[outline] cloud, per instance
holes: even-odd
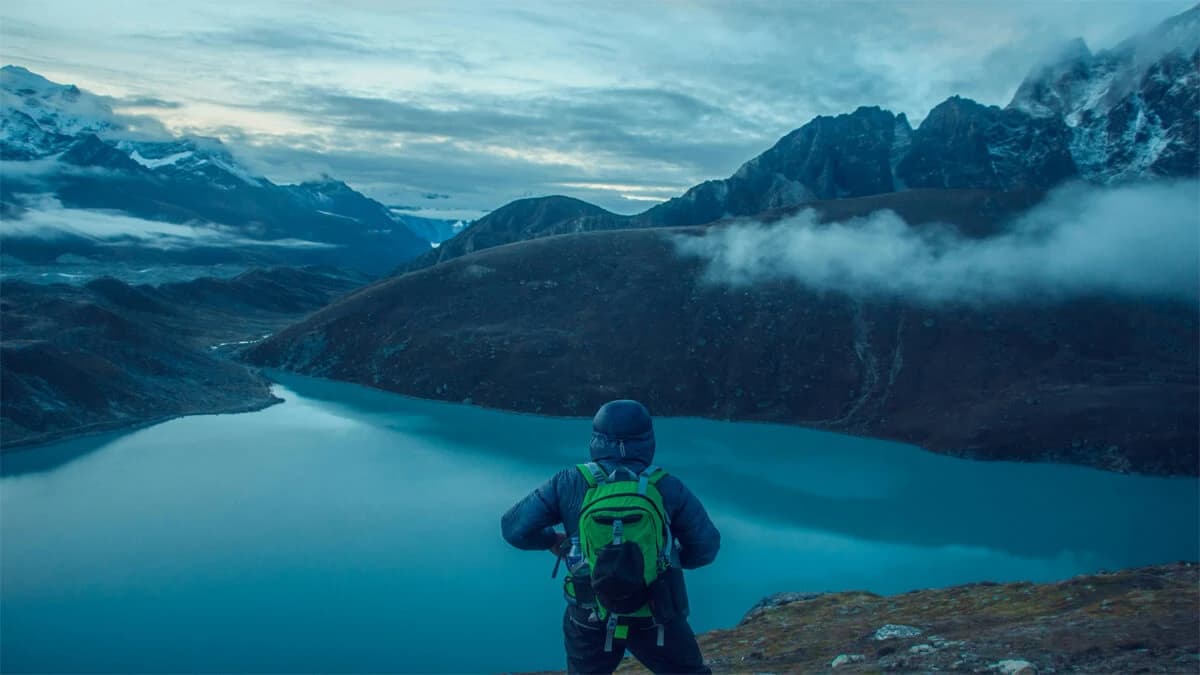
[[[142,41],[189,44],[202,49],[231,49],[247,53],[272,53],[285,56],[343,57],[358,58],[366,57],[416,61],[442,72],[449,70],[467,70],[473,66],[456,50],[426,47],[418,44],[400,45],[388,40],[377,40],[368,32],[339,30],[327,21],[281,21],[277,19],[269,23],[257,22],[251,24],[222,26],[209,30],[169,33],[159,31],[133,34],[129,38]]]
[[[730,175],[737,167],[816,115],[850,112],[861,105],[879,105],[917,121],[953,93],[1002,106],[1041,55],[1079,34],[1097,51],[1188,8],[1190,0],[1090,2],[1083,12],[1078,3],[928,2],[781,3],[772,1],[549,5],[506,7],[451,2],[392,3],[358,0],[329,8],[271,0],[220,5],[178,2],[115,9],[80,0],[44,0],[38,3],[7,3],[0,11],[4,32],[0,56],[116,97],[178,104],[128,107],[155,115],[174,131],[223,136],[238,152],[272,162],[257,170],[273,179],[300,173],[290,161],[300,157],[384,201],[405,201],[426,191],[451,194],[456,208],[489,209],[521,196],[566,192],[627,214],[643,210],[657,193],[597,186],[686,186]],[[311,162],[311,151],[341,153],[328,161]]]
[[[97,166],[80,166],[61,161],[56,156],[33,160],[0,160],[0,179],[8,182],[10,191],[16,193],[39,192],[44,185],[46,180],[63,176],[118,177],[122,175],[119,171]]]
[[[720,284],[745,285],[770,280],[792,280],[817,291],[841,292],[860,297],[892,297],[927,304],[1044,301],[1091,294],[1113,294],[1198,301],[1200,295],[1200,183],[1187,181],[1136,185],[1106,189],[1075,185],[1053,192],[1046,201],[1018,219],[1006,233],[985,239],[966,239],[949,227],[911,227],[890,210],[840,223],[820,225],[811,210],[774,224],[740,224],[711,230],[701,237],[676,237],[679,253],[707,261],[706,280]]]
[[[436,140],[404,142],[393,154],[385,151],[387,142],[396,140],[384,134],[363,139],[352,133],[292,138],[286,143],[276,138],[245,135],[230,129],[223,132],[231,147],[240,148],[238,157],[253,171],[283,184],[313,179],[325,174],[342,178],[367,195],[384,203],[409,204],[425,202],[424,195],[435,191],[450,195],[450,200],[438,200],[438,207],[473,212],[493,210],[516,198],[570,193],[616,211],[629,213],[646,209],[646,203],[623,199],[621,195],[659,195],[663,200],[687,188],[687,175],[675,171],[665,172],[678,181],[671,192],[658,192],[659,185],[649,185],[644,172],[651,166],[661,167],[651,161],[630,162],[599,153],[587,155],[579,162],[568,156],[562,161],[526,153],[515,147],[495,146],[484,151],[475,144]],[[611,177],[611,181],[596,181],[595,172]]]
[[[496,152],[496,148],[511,148],[531,156],[559,155],[586,167],[618,158],[622,161],[651,161],[664,166],[735,166],[763,142],[757,135],[738,132],[738,114],[723,107],[674,90],[643,88],[591,88],[575,87],[543,92],[488,96],[442,93],[435,99],[412,98],[405,100],[351,95],[336,89],[307,88],[287,93],[270,104],[291,113],[309,115],[339,129],[398,135],[396,141],[455,143],[465,148],[470,143],[477,153]]]
[[[309,249],[336,247],[328,244],[295,239],[259,240],[241,236],[234,228],[210,222],[195,222],[183,224],[143,219],[116,212],[102,210],[65,208],[57,199],[47,195],[40,195],[31,199],[24,205],[25,209],[18,218],[6,218],[0,231],[0,237],[29,237],[45,239],[57,239],[65,237],[79,237],[112,245],[136,245],[166,250],[200,247],[258,246]]]
[[[166,110],[173,110],[182,108],[183,104],[178,101],[167,100],[151,96],[145,96],[134,95],[125,97],[102,97],[114,108],[148,108]]]

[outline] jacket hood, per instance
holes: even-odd
[[[644,468],[652,463],[655,450],[655,440],[651,416],[645,406],[635,400],[615,400],[607,403],[600,408],[593,419],[593,430],[590,447],[592,461],[608,460],[628,464],[639,464]]]

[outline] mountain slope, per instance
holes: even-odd
[[[33,284],[7,281],[0,284],[0,402],[0,444],[5,450],[85,433],[118,428],[180,415],[242,411],[264,407],[276,401],[266,381],[242,365],[223,358],[226,351],[244,341],[255,340],[360,285],[363,278],[330,270],[252,270],[232,279],[204,279],[158,286],[132,286],[111,278],[97,279],[83,286]]]
[[[656,414],[784,422],[910,442],[929,449],[980,458],[1072,461],[1115,470],[1196,474],[1199,416],[1196,406],[1200,316],[1188,305],[1089,298],[1029,306],[927,308],[896,301],[859,300],[836,293],[813,292],[783,281],[736,288],[705,283],[700,261],[678,256],[672,238],[696,233],[691,230],[631,229],[550,237],[490,249],[382,282],[328,307],[248,350],[251,363],[365,384],[405,394],[543,414],[584,415],[615,396],[644,400]]]
[[[636,218],[639,224],[651,226],[674,226],[702,224],[729,216],[751,215],[767,210],[798,205],[806,202],[891,192],[898,188],[893,168],[908,146],[912,131],[905,117],[876,107],[861,107],[852,114],[817,118],[785,136],[766,152],[747,162],[730,178],[720,181],[708,181],[689,190],[682,196],[651,208]]]
[[[562,196],[552,196],[513,201],[474,222],[457,235],[404,266],[404,270],[419,269],[475,251],[512,242],[559,234],[598,230],[616,229],[627,225],[629,219],[580,200]]]

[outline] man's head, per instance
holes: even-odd
[[[627,464],[639,464],[646,467],[652,463],[655,449],[655,440],[651,416],[645,406],[634,400],[614,400],[603,405],[593,419],[593,431],[590,448],[593,461],[604,460],[618,461]]]

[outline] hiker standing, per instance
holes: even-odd
[[[568,604],[562,621],[569,673],[612,673],[628,649],[645,666],[656,673],[709,673],[687,620],[688,604],[681,570],[704,566],[716,559],[721,537],[698,499],[675,477],[653,465],[655,442],[651,417],[644,405],[632,400],[616,400],[603,405],[594,417],[590,451],[592,461],[562,470],[503,514],[501,522],[503,536],[511,545],[524,550],[550,550],[558,557],[566,556],[568,565],[565,589]],[[565,534],[552,528],[562,522]]]

